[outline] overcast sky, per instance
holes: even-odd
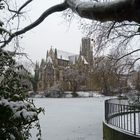
[[[78,24],[76,20],[73,20],[69,27],[68,24],[64,19],[62,16],[62,13],[53,13],[55,14],[51,15],[42,22],[39,26],[32,30],[28,32],[24,35],[24,37],[21,42],[21,46],[24,48],[24,52],[27,52],[29,56],[33,61],[34,62],[39,60],[39,62],[41,58],[45,58],[46,53],[48,49],[52,46],[55,48],[65,51],[71,52],[74,53],[79,53],[80,45],[81,41],[81,37],[84,36],[78,28]],[[64,0],[34,0],[27,9],[28,13],[27,19],[29,17],[32,23],[37,17],[39,17],[42,12],[53,5],[54,5],[63,1]]]

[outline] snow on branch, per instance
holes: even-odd
[[[140,1],[138,0],[117,0],[109,2],[98,2],[92,1],[86,2],[88,1],[74,0],[66,0],[67,3],[71,9],[82,17],[90,19],[94,19],[102,22],[107,21],[112,21],[121,22],[126,20],[128,21],[132,21],[139,22],[140,24]]]
[[[2,48],[6,46],[14,37],[21,35],[34,28],[44,21],[46,17],[47,17],[52,14],[56,12],[60,12],[63,11],[68,8],[65,2],[60,4],[59,4],[51,7],[42,13],[40,17],[31,24],[22,29],[11,34],[12,35],[8,38],[9,39],[5,41],[4,44],[1,45],[0,48]]]

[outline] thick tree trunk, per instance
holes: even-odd
[[[81,17],[87,18],[90,19],[94,19],[102,22],[107,21],[114,21],[118,22],[127,21],[134,21],[140,23],[140,0],[117,0],[109,2],[84,2],[77,0],[66,0],[66,2],[71,9],[75,12]]]

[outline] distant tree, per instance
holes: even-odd
[[[37,90],[37,86],[39,81],[39,71],[36,69],[35,68],[35,73],[34,74],[31,78],[32,86],[33,86],[33,90],[36,94]],[[37,63],[35,67],[36,68],[37,68]]]
[[[29,91],[32,90],[36,93],[37,91],[37,86],[39,75],[38,71],[36,71],[33,75],[34,64],[31,60],[25,61],[24,61],[18,60],[20,61],[16,61],[17,65],[21,65],[22,67],[19,71],[20,73],[26,77],[27,78],[22,81],[28,86]],[[37,67],[37,64],[34,66]]]
[[[140,68],[139,65],[136,71],[135,69],[134,73],[133,71],[131,77],[132,81],[131,81],[134,87],[134,89],[138,92],[136,94],[138,98],[137,99],[139,102],[140,100]]]
[[[33,88],[33,90],[36,94],[37,90],[37,87],[39,79],[38,80],[38,76],[35,72],[35,75],[31,77],[31,81]]]
[[[85,83],[86,78],[85,73],[83,73],[78,70],[74,68],[66,68],[64,74],[64,82],[70,82],[70,85],[72,89],[73,96],[78,96],[76,93],[77,90],[84,81]]]
[[[127,57],[127,59],[122,59],[121,61],[117,62],[116,61],[118,56],[115,56],[115,54],[112,56],[107,56],[97,57],[94,61],[93,70],[92,74],[93,86],[96,88],[94,89],[101,90],[105,95],[112,94],[114,92],[122,93],[122,89],[126,89],[127,87],[127,75],[129,74],[129,70],[130,70],[132,66],[131,59]],[[115,57],[117,58],[115,59],[111,59]]]
[[[137,74],[137,76],[135,80],[136,80],[135,83],[135,89],[139,91],[140,93],[140,71],[138,69]]]
[[[96,58],[99,60],[97,60],[96,61],[96,65],[94,67],[93,73],[92,78],[93,76],[93,81],[94,85],[92,86],[96,86],[97,89],[101,90],[103,94],[107,95],[111,94],[111,92],[117,85],[117,74],[115,70],[114,72],[113,66],[111,62],[112,61],[107,58]],[[100,60],[98,59],[102,59]]]

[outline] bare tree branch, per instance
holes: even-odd
[[[13,12],[11,13],[15,13],[18,14],[16,13],[20,14],[15,10],[11,9],[9,5],[6,0],[3,0],[6,5],[8,9],[8,11]]]
[[[123,58],[136,52],[140,51],[140,49],[136,49],[136,50],[130,52],[124,55],[117,59],[117,62]],[[137,61],[137,60],[136,59],[136,61]]]
[[[21,14],[21,10],[27,6],[27,5],[33,1],[34,0],[27,0],[18,10],[14,10],[9,7],[9,5],[6,0],[3,0],[7,7],[10,12],[15,13],[14,17],[17,13],[17,15],[20,14]]]
[[[24,8],[30,3],[34,0],[27,0],[18,10],[17,12],[20,13],[20,11]]]
[[[56,5],[48,9],[43,13],[42,14],[37,20],[28,26],[27,26],[24,28],[20,30],[15,32],[16,33],[12,33],[8,40],[5,41],[4,44],[1,45],[1,48],[5,47],[5,45],[6,45],[15,37],[23,34],[37,26],[47,17],[53,13],[63,11],[68,8],[67,7],[67,6],[65,2],[64,3]]]
[[[116,22],[113,22],[110,28],[109,27],[107,38],[109,38],[109,36],[111,32],[111,31],[114,27]]]

